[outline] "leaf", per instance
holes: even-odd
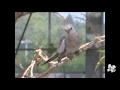
[[[99,66],[105,62],[105,56],[103,56],[99,61],[96,66],[95,68],[95,72],[99,67]]]
[[[97,51],[102,53],[105,54],[105,50],[97,50]]]

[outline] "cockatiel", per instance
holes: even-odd
[[[58,62],[61,62],[61,59],[68,55],[73,54],[77,52],[81,44],[82,40],[81,34],[77,33],[72,24],[66,24],[64,27],[64,31],[63,35],[60,40],[56,51],[54,53],[46,62],[41,65],[41,66],[57,58]]]

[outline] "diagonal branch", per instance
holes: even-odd
[[[48,56],[40,49],[37,49],[32,61],[31,62],[31,63],[28,67],[24,72],[22,76],[22,78],[42,78],[49,74],[51,71],[58,67],[62,66],[71,60],[70,59],[68,56],[67,56],[63,58],[62,57],[61,63],[56,62],[58,61],[53,61],[49,62],[51,65],[47,70],[39,74],[40,75],[33,76],[33,69],[35,64],[36,66],[37,62],[40,62],[41,60],[46,61],[48,60]],[[93,41],[87,43],[80,46],[79,50],[80,54],[85,51],[92,47],[93,45],[97,45],[96,44],[101,42],[102,40],[102,42],[105,41],[105,36],[106,35],[102,36],[95,37]],[[73,54],[73,58],[74,57],[77,55]]]
[[[44,77],[48,74],[53,70],[58,67],[62,66],[71,60],[67,57],[63,58],[61,61],[61,63],[54,62],[54,64],[53,61],[49,63],[52,63],[52,64],[47,70],[36,76],[36,78],[40,78]],[[103,41],[104,40],[105,42],[105,34],[104,36],[99,36],[97,38],[96,36],[94,40],[81,46],[80,45],[79,52],[81,53],[87,50],[93,46],[93,45],[98,43],[98,42],[102,40]],[[74,53],[74,58],[76,56]]]
[[[67,19],[64,19],[66,18],[59,13],[57,11],[56,14],[57,14],[66,22],[64,23],[69,23]]]

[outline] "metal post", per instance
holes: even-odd
[[[48,12],[48,46],[50,46],[51,40],[51,12]]]
[[[65,67],[64,65],[63,68],[63,77],[66,78]]]

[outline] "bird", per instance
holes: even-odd
[[[68,55],[76,53],[77,55],[79,53],[78,50],[80,46],[82,41],[82,37],[80,33],[76,32],[76,31],[73,25],[68,23],[68,24],[65,25],[63,29],[64,29],[64,32],[62,36],[59,41],[57,49],[49,59],[41,65],[41,66],[50,62],[51,61],[52,61],[57,58],[59,64],[61,61],[61,59]]]

